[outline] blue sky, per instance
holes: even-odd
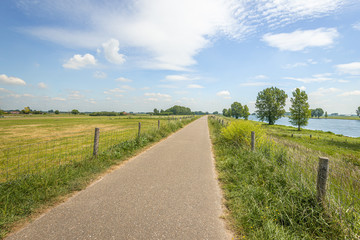
[[[329,113],[355,114],[355,110],[360,104],[360,2],[356,0],[174,0],[101,1],[80,0],[1,0],[0,5],[0,27],[1,33],[0,56],[0,109],[22,109],[26,106],[39,110],[57,109],[64,111],[75,109],[82,111],[151,111],[155,108],[166,109],[176,104],[190,107],[193,111],[198,110],[213,112],[228,108],[234,100],[248,105],[252,113],[258,92],[268,87],[275,86],[286,91],[289,97],[287,103],[288,109],[292,91],[298,87],[307,92],[311,109],[320,107]]]

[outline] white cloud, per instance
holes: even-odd
[[[118,77],[120,78],[115,79],[115,81],[122,82],[132,82],[132,80],[122,77]]]
[[[71,27],[66,28],[52,27],[36,27],[28,28],[24,31],[40,38],[75,48],[85,48],[98,49],[102,43],[111,38],[117,39],[119,46],[126,48],[134,48],[138,54],[136,59],[140,59],[143,67],[179,70],[195,64],[195,55],[215,41],[217,36],[221,35],[233,38],[242,39],[250,33],[256,32],[258,28],[280,26],[306,19],[311,19],[326,15],[344,6],[344,0],[280,0],[272,1],[200,0],[180,0],[176,1],[160,0],[116,1],[108,1],[104,4],[89,0],[82,1],[72,1],[70,5],[59,1],[55,3],[51,1],[22,1],[20,8],[37,16],[51,16],[69,22]]]
[[[54,97],[50,99],[53,99],[51,100],[60,101],[66,101],[66,99],[61,97]]]
[[[334,42],[334,41],[339,35],[338,31],[334,28],[319,28],[314,30],[297,30],[291,33],[270,34],[270,33],[264,35],[262,39],[263,41],[267,42],[270,46],[278,48],[281,50],[295,51],[299,51],[303,50],[308,47],[322,47],[331,46]]]
[[[221,96],[225,97],[226,96],[230,96],[230,92],[227,90],[222,90],[224,91],[220,91],[216,93],[217,96]]]
[[[19,78],[15,77],[8,77],[7,75],[3,74],[1,75],[0,76],[0,83],[8,84],[13,85],[26,85],[26,82],[23,80]]]
[[[173,85],[166,84],[162,84],[157,86],[160,88],[174,89],[179,88],[177,86]]]
[[[227,90],[222,90],[224,91],[217,92],[216,95],[219,96],[223,97],[225,99],[231,99],[230,92]]]
[[[147,98],[146,100],[154,102],[157,102],[159,100],[156,98]]]
[[[76,54],[71,58],[68,61],[62,65],[64,68],[75,69],[77,70],[85,67],[91,65],[96,65],[96,60],[94,56],[90,54],[86,54],[83,56],[79,55],[81,54]]]
[[[21,96],[25,97],[29,97],[31,98],[35,97],[35,96],[31,94],[26,93]]]
[[[117,88],[113,88],[115,89],[111,89],[107,91],[104,91],[104,94],[115,94],[127,92],[125,90]]]
[[[359,30],[360,30],[360,22],[356,22],[358,23],[355,23],[352,25],[354,29]]]
[[[171,96],[167,94],[157,93],[145,93],[144,96],[158,97],[163,98],[171,98]]]
[[[80,94],[80,91],[71,91],[71,93],[69,95],[69,99],[80,99],[84,97],[84,95]]]
[[[11,91],[4,88],[0,88],[0,92],[7,93],[11,93]]]
[[[47,87],[47,85],[43,82],[39,82],[38,85],[39,88],[46,89]]]
[[[337,96],[360,96],[360,90],[355,90],[353,91],[345,92]]]
[[[342,73],[353,75],[360,75],[360,62],[351,62],[353,63],[344,64],[340,64],[335,66],[338,71]]]
[[[119,41],[115,39],[110,39],[110,40],[102,44],[104,50],[105,58],[110,62],[116,64],[123,64],[125,61],[125,57],[123,54],[119,54]]]
[[[309,94],[311,96],[315,96],[320,97],[318,96],[323,96],[336,93],[337,92],[341,91],[340,89],[334,88],[319,88],[318,90]]]
[[[84,101],[92,104],[96,104],[96,101],[93,99],[87,99]]]
[[[313,77],[311,78],[300,78],[288,77],[284,77],[284,79],[293,80],[301,82],[306,83],[321,82],[330,81],[335,80],[333,79],[328,77],[318,76],[313,75]]]
[[[95,77],[93,78],[101,79],[105,79],[107,76],[107,74],[103,72],[99,71],[96,71],[93,76]]]
[[[188,88],[197,89],[205,88],[203,86],[196,84],[190,84],[186,87]]]
[[[167,75],[165,78],[166,80],[171,81],[186,81],[193,80],[193,79],[185,75]]]
[[[134,90],[136,89],[128,85],[122,85],[121,88],[127,90]]]
[[[265,79],[269,78],[265,75],[258,75],[253,78],[255,79]]]
[[[266,82],[248,82],[246,83],[241,83],[240,86],[266,86],[271,85],[270,83]]]
[[[300,86],[302,87],[298,87],[300,90],[305,91],[306,89],[306,87],[304,86]],[[292,91],[295,91],[297,88],[293,88],[295,89],[292,89]]]

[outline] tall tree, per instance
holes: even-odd
[[[232,116],[236,118],[237,119],[241,117],[242,117],[243,108],[241,104],[242,103],[237,102],[233,102],[235,103],[231,104],[231,108]]]
[[[357,116],[360,117],[360,105],[356,111]]]
[[[79,111],[76,109],[74,109],[70,112],[75,115],[79,114]]]
[[[298,131],[301,131],[300,127],[302,126],[306,126],[311,115],[311,111],[309,110],[308,97],[305,91],[301,91],[299,88],[295,88],[297,89],[292,93],[293,97],[290,100],[292,104],[290,108],[290,111],[291,115],[289,116],[290,120],[290,123],[295,126],[298,126]]]
[[[159,110],[157,110],[155,107],[154,111],[153,109],[154,115],[159,115]]]
[[[315,116],[318,118],[324,115],[324,110],[321,108],[316,108],[315,111]]]
[[[231,117],[232,115],[232,111],[230,107],[227,111],[227,117]]]
[[[227,116],[227,109],[224,108],[222,112],[223,114],[223,116]]]
[[[246,120],[248,120],[248,118],[250,114],[249,109],[247,105],[244,105],[243,108],[242,117]]]
[[[287,96],[286,92],[275,87],[270,87],[272,88],[267,88],[260,92],[258,94],[255,106],[257,108],[256,113],[257,117],[262,121],[266,121],[270,124],[268,125],[272,125],[276,122],[275,121],[282,117],[285,113],[285,109],[284,109]]]
[[[325,118],[329,117],[328,116],[327,110],[325,113]]]

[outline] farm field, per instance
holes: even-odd
[[[11,117],[0,119],[0,182],[14,179],[23,175],[37,173],[53,167],[82,160],[91,157],[93,153],[94,137],[95,128],[100,128],[99,152],[107,151],[117,144],[128,140],[135,139],[138,135],[138,131],[139,121],[141,124],[141,133],[145,133],[150,130],[157,129],[159,118],[161,125],[166,125],[174,121],[173,117],[161,118],[145,116],[135,116],[108,117],[74,116],[60,116],[58,117]]]

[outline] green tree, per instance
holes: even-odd
[[[218,111],[214,111],[213,113],[214,115],[218,115],[219,114]]]
[[[154,115],[159,115],[159,110],[157,110],[155,107],[154,111],[153,109]]]
[[[190,115],[192,114],[191,109],[186,107],[176,105],[166,110],[165,112],[170,112],[174,115]]]
[[[74,109],[70,112],[75,115],[79,114],[79,111],[76,109]]]
[[[231,117],[232,115],[232,111],[230,107],[227,111],[227,117]]]
[[[243,108],[242,117],[246,120],[248,120],[248,118],[250,114],[249,109],[247,105],[244,105]]]
[[[235,103],[231,104],[231,110],[232,116],[236,118],[237,119],[241,117],[242,117],[243,108],[241,104],[242,103],[237,102],[233,102]]]
[[[222,112],[223,116],[227,116],[227,109],[224,108]]]
[[[272,88],[267,88],[260,92],[258,94],[255,106],[257,108],[256,113],[257,117],[262,121],[266,121],[270,124],[268,125],[272,125],[276,122],[275,121],[282,117],[285,113],[285,109],[284,109],[287,96],[287,95],[284,91],[279,89],[275,87],[270,87]]]
[[[297,89],[292,93],[293,97],[290,100],[292,104],[290,108],[290,111],[291,115],[289,116],[290,120],[290,123],[295,126],[298,126],[298,131],[301,131],[300,127],[302,126],[306,126],[311,115],[311,111],[309,110],[308,97],[305,91],[301,91],[299,88],[295,88]]]
[[[26,107],[21,111],[23,114],[27,114],[31,113],[31,111],[30,107]]]
[[[59,110],[54,110],[56,111],[53,113],[58,114],[60,113]]]
[[[357,116],[360,117],[360,105],[356,111]]]
[[[325,113],[325,118],[329,117],[328,116],[327,110]]]
[[[4,114],[4,111],[0,109],[0,116]]]
[[[324,115],[324,110],[321,108],[316,108],[314,111],[314,116],[318,118]]]

